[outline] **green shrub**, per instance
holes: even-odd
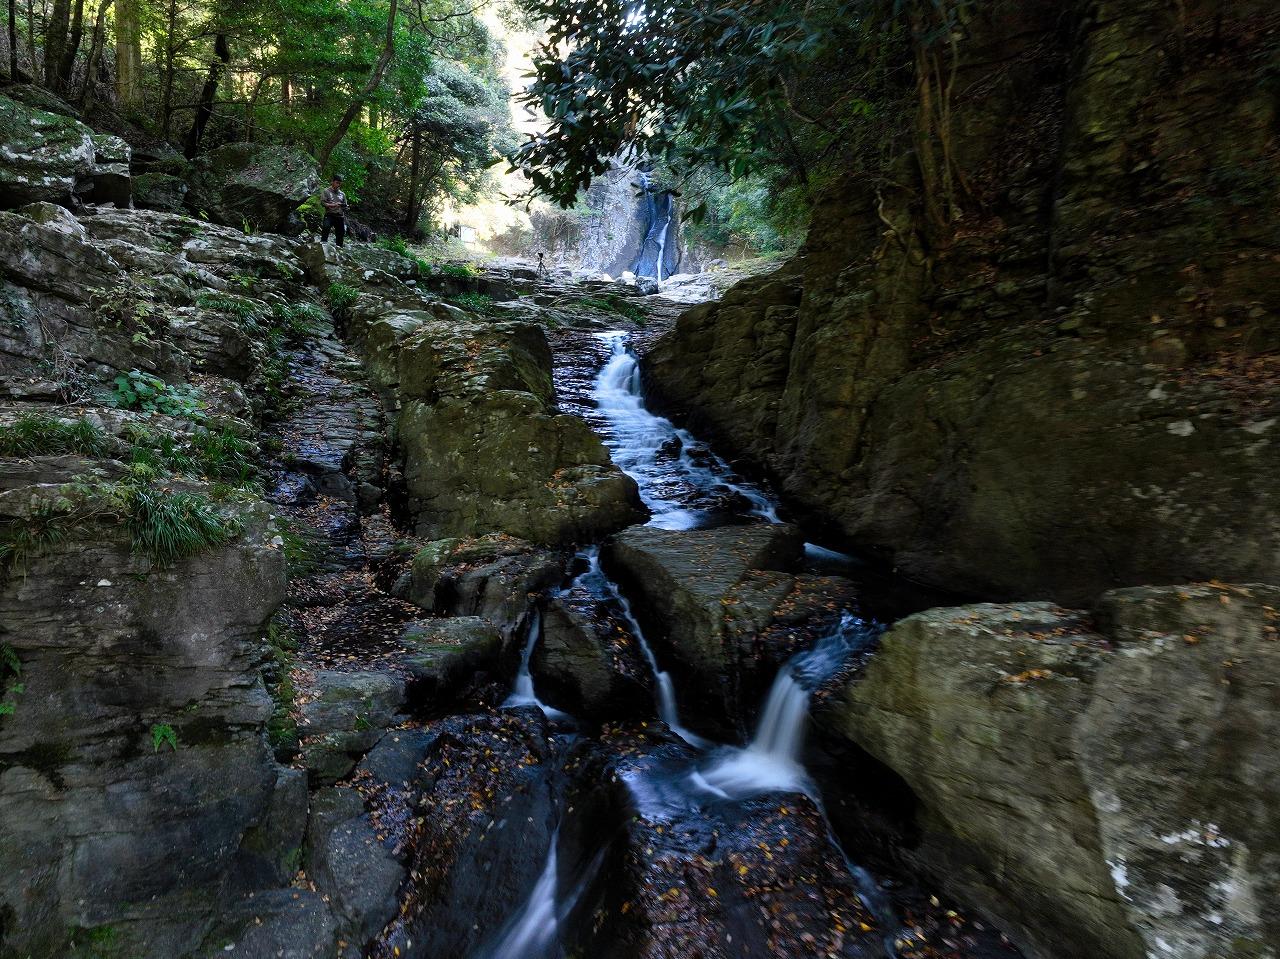
[[[248,298],[207,291],[197,295],[196,304],[204,308],[233,315],[243,322],[249,323],[260,321],[262,317],[262,309],[260,303]]]
[[[272,307],[271,313],[274,325],[287,336],[296,339],[315,334],[327,319],[325,312],[318,306],[308,303],[292,303],[288,304],[278,304]]]
[[[226,424],[219,430],[203,429],[188,436],[175,436],[154,431],[142,424],[134,423],[126,426],[125,435],[133,445],[129,461],[131,465],[149,471],[151,476],[174,473],[240,486],[252,484],[257,472],[253,460],[253,446]]]
[[[602,297],[594,298],[582,298],[577,301],[580,305],[606,312],[610,312],[623,317],[644,328],[647,321],[646,315],[642,309],[616,294],[608,294]]]
[[[353,305],[358,298],[359,292],[354,288],[346,284],[336,282],[330,285],[326,293],[326,298],[332,310],[343,310]]]
[[[382,248],[398,254],[409,259],[412,256],[406,241],[403,237],[397,236],[389,236],[378,239],[377,245]]]
[[[98,456],[105,454],[108,448],[107,437],[95,425],[83,418],[68,421],[37,414],[25,414],[11,424],[0,427],[0,455],[11,456],[78,454]]]
[[[157,376],[134,369],[115,378],[108,399],[114,405],[121,409],[163,413],[171,416],[195,418],[205,406],[199,391],[193,386],[181,384],[167,384]]]
[[[7,574],[18,574],[25,576],[31,561],[61,544],[80,525],[69,509],[47,504],[38,508],[25,520],[13,520],[0,525],[0,570]]]
[[[439,274],[456,278],[472,278],[478,275],[476,268],[469,264],[465,263],[446,263],[437,266],[435,269]]]
[[[457,294],[448,298],[450,302],[464,309],[481,314],[489,314],[493,312],[494,303],[493,298],[485,294],[468,292]]]
[[[14,715],[16,708],[16,698],[25,691],[25,686],[22,682],[22,667],[16,652],[10,644],[4,642],[0,647],[0,716]]]

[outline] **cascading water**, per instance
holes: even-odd
[[[552,837],[546,863],[529,897],[520,910],[510,921],[495,943],[480,953],[487,959],[542,959],[551,955],[557,939],[559,921],[557,887],[557,848],[558,830]]]
[[[654,415],[645,405],[638,359],[628,348],[627,334],[620,331],[596,334],[610,346],[610,356],[597,378],[593,393],[604,439],[616,465],[636,481],[642,500],[652,513],[649,525],[664,529],[691,529],[703,524],[723,500],[738,497],[748,505],[747,514],[774,523],[780,522],[775,504],[759,490],[737,477],[729,466],[685,430],[677,428],[668,419]]]
[[[736,799],[770,791],[803,791],[816,798],[800,760],[811,695],[814,690],[838,671],[853,655],[867,647],[878,634],[879,630],[846,612],[836,628],[812,647],[793,656],[777,674],[759,718],[754,737],[745,748],[727,750],[713,764],[692,774],[694,785],[724,799]]]
[[[657,712],[668,728],[697,751],[697,755],[654,770],[625,776],[638,812],[647,817],[706,816],[710,808],[768,792],[805,792],[821,811],[821,801],[800,760],[812,692],[876,638],[878,628],[848,614],[813,647],[792,657],[779,671],[761,711],[753,739],[744,747],[719,745],[698,737],[681,724],[675,686],[649,645],[626,597],[600,567],[598,546],[578,554],[585,567],[561,595],[584,594],[615,609],[629,629],[654,679]],[[593,386],[595,409],[588,415],[603,436],[616,464],[635,480],[652,516],[649,526],[684,531],[714,522],[720,517],[780,523],[775,503],[762,491],[739,478],[727,464],[688,433],[645,408],[637,357],[628,349],[626,333],[600,333],[610,353]],[[573,892],[558,889],[556,831],[542,872],[525,902],[493,944],[478,954],[485,959],[550,959],[558,954],[560,928],[588,880],[575,877]],[[879,888],[869,873],[844,857],[864,903],[888,931],[885,950],[893,956],[897,924]],[[541,632],[541,617],[534,613],[514,690],[505,705],[537,705],[550,715],[555,712],[537,699],[529,666]],[[840,848],[833,834],[829,842]]]
[[[542,619],[541,610],[535,606],[531,614],[525,642],[521,656],[521,662],[512,691],[502,705],[505,709],[524,706],[537,706],[549,719],[571,719],[568,715],[542,702],[536,694],[531,669],[533,653],[542,633]]]
[[[684,727],[680,721],[674,685],[668,672],[661,669],[640,625],[634,616],[631,605],[612,580],[607,577],[599,566],[599,547],[592,547],[579,555],[587,564],[587,569],[575,582],[574,586],[580,586],[614,603],[620,611],[653,675],[659,716],[674,733],[691,745],[701,749],[710,744],[707,741]]]

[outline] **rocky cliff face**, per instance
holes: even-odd
[[[279,911],[300,910],[323,938],[325,906],[309,893],[284,902],[258,901],[253,917],[238,913],[249,895],[286,884],[297,869],[307,813],[306,775],[276,762],[267,728],[276,706],[264,685],[265,625],[285,594],[285,562],[274,522],[256,484],[256,423],[277,375],[268,343],[286,318],[320,307],[300,304],[302,271],[285,241],[259,238],[170,215],[101,209],[79,218],[45,202],[0,214],[0,363],[7,393],[0,423],[0,750],[0,955],[50,955],[79,948],[102,954],[186,954],[207,935],[258,919],[270,930]]]
[[[979,905],[1035,956],[1132,958],[1166,955],[1187,959],[1273,955],[1280,929],[1267,903],[1278,901],[1280,753],[1273,733],[1280,721],[1280,700],[1274,678],[1280,663],[1280,589],[1271,586],[1212,586],[1122,589],[1102,596],[1096,623],[1083,614],[1044,604],[986,605],[934,610],[904,619],[889,633],[863,677],[850,683],[820,717],[820,723],[850,738],[901,775],[919,798],[917,856],[953,893]]]
[[[1112,0],[1089,4],[986,4],[968,25],[962,45],[952,147],[969,183],[946,237],[924,230],[912,158],[849,178],[820,204],[803,254],[773,276],[747,281],[717,304],[692,309],[648,357],[650,381],[669,407],[777,481],[799,513],[829,521],[846,541],[881,550],[904,574],[982,595],[1084,601],[1109,586],[1198,578],[1273,579],[1280,574],[1277,423],[1277,182],[1274,13],[1262,3],[1169,5],[1155,0]]]

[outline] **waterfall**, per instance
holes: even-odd
[[[654,415],[645,405],[638,359],[628,348],[627,334],[621,330],[598,334],[610,346],[610,357],[597,378],[593,398],[604,421],[603,437],[616,465],[637,482],[642,500],[652,514],[649,525],[664,529],[690,529],[699,525],[708,513],[707,498],[719,492],[731,492],[749,503],[749,514],[772,523],[780,522],[775,504],[759,490],[738,478],[724,461],[703,446],[685,430],[676,428],[668,419]],[[694,460],[695,450],[701,462]]]
[[[837,626],[810,649],[796,654],[780,670],[771,688],[751,742],[744,748],[724,752],[709,768],[695,771],[691,776],[695,785],[722,798],[741,798],[767,791],[801,791],[815,795],[800,760],[812,691],[833,675],[853,654],[866,648],[878,634],[878,629],[845,612]]]
[[[674,197],[670,191],[655,193],[652,187],[652,180],[649,170],[641,168],[638,172],[639,185],[644,197],[646,230],[638,256],[632,272],[638,277],[653,277],[659,282],[663,281],[666,268],[666,252],[675,208]]]
[[[696,748],[704,748],[710,744],[683,726],[680,721],[674,685],[669,674],[660,667],[653,651],[644,636],[643,630],[635,617],[630,603],[612,580],[605,575],[599,565],[599,547],[593,547],[578,555],[589,563],[587,570],[575,580],[575,585],[582,584],[594,589],[616,603],[648,666],[654,679],[657,706],[659,717],[677,736]]]
[[[531,612],[526,640],[522,651],[521,662],[515,681],[513,690],[502,704],[504,708],[527,706],[536,706],[550,719],[568,720],[573,717],[544,703],[537,697],[531,672],[532,657],[537,643],[542,635],[542,618],[541,609],[535,606]]]
[[[482,954],[489,959],[542,959],[547,956],[557,937],[559,922],[559,909],[557,899],[557,831],[552,836],[546,864],[527,900],[494,944]]]

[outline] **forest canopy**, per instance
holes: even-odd
[[[484,23],[481,6],[467,0],[11,0],[3,63],[12,79],[35,82],[133,143],[153,141],[159,154],[177,164],[227,142],[256,142],[293,145],[313,155],[327,172],[341,174],[352,200],[363,198],[362,215],[381,226],[415,232],[446,197],[466,201],[483,187],[487,165],[514,145],[502,68],[503,50]],[[171,155],[164,144],[172,144],[182,155]]]

